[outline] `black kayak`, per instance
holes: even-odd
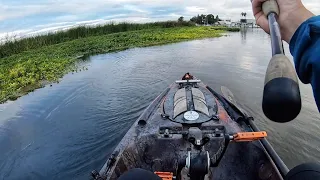
[[[110,157],[99,172],[93,170],[92,175],[94,179],[117,179],[126,172],[133,169],[139,168],[156,174],[164,179],[206,179],[265,180],[275,180],[282,179],[288,170],[266,139],[267,133],[258,129],[253,123],[253,119],[239,107],[231,91],[225,87],[221,87],[221,95],[194,77],[190,76],[184,77],[183,80],[178,80],[164,91],[149,105],[135,122],[117,146]]]

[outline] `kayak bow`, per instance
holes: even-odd
[[[273,149],[271,151],[266,145],[272,148],[265,138],[268,132],[258,131],[253,123],[253,118],[249,116],[239,107],[235,100],[231,91],[224,87],[222,89],[222,96],[207,86],[198,79],[188,76],[189,78],[177,81],[157,97],[145,110],[125,135],[99,173],[96,171],[91,172],[94,179],[117,179],[126,172],[131,169],[139,168],[153,172],[155,172],[158,176],[169,179],[207,179],[268,180],[275,180],[282,179],[286,173],[282,168],[287,169],[284,164],[279,165],[277,161],[277,157],[281,160],[276,154]]]

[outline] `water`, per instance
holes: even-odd
[[[259,127],[269,133],[268,139],[285,162],[290,167],[304,162],[320,160],[319,146],[320,124],[320,117],[315,104],[310,86],[301,84],[301,91],[303,102],[303,110],[297,119],[289,123],[281,124],[274,123],[266,119],[262,112],[261,103],[265,71],[271,55],[270,41],[268,36],[260,29],[249,29],[239,33],[232,33],[224,37],[212,39],[198,40],[168,45],[144,48],[137,48],[115,53],[95,56],[89,58],[86,64],[90,70],[67,75],[57,84],[40,89],[15,101],[0,105],[0,179],[88,179],[92,169],[100,169],[114,148],[135,120],[147,105],[171,83],[182,76],[186,72],[190,72],[218,91],[221,85],[227,86],[235,95],[239,103],[254,116]],[[285,48],[288,53],[288,45]]]

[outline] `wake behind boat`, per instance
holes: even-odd
[[[268,134],[263,131],[259,131],[253,123],[253,118],[248,116],[237,104],[230,90],[222,86],[222,96],[188,73],[183,76],[182,80],[178,80],[157,97],[145,110],[125,135],[99,173],[93,170],[92,175],[94,179],[117,179],[122,175],[128,171],[136,168],[140,168],[156,174],[164,179],[184,179],[199,180],[207,179],[268,180],[273,180],[282,179],[283,175],[287,173],[288,169],[274,151],[268,142],[264,139]]]

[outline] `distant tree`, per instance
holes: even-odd
[[[197,17],[195,16],[191,18],[190,21],[196,23],[197,21]]]
[[[178,18],[178,22],[183,22],[184,21],[184,17],[182,16]]]
[[[210,24],[214,24],[215,23],[215,19],[214,15],[210,14],[209,13],[206,17],[207,19],[207,23]]]
[[[217,21],[221,21],[221,20],[218,15],[217,15],[215,19],[216,21],[217,23]]]
[[[200,24],[201,22],[199,14],[196,16],[195,17],[195,23]]]
[[[213,24],[217,22],[217,21],[221,21],[221,20],[217,14],[216,18],[213,14],[209,14],[207,15],[203,14],[199,15],[198,13],[198,15],[191,18],[190,21],[195,23],[198,24],[202,25],[205,24]],[[182,17],[181,16],[178,20],[180,23],[180,18],[184,18]]]
[[[241,16],[244,16],[246,18],[247,13],[243,12],[242,11]]]
[[[204,15],[204,17],[203,21],[206,26],[208,23],[208,16],[206,15]]]
[[[196,18],[196,23],[199,24],[203,24],[203,15],[200,16],[199,13]]]
[[[201,13],[200,19],[201,23],[199,24],[205,24],[206,22],[206,15],[202,14]]]

